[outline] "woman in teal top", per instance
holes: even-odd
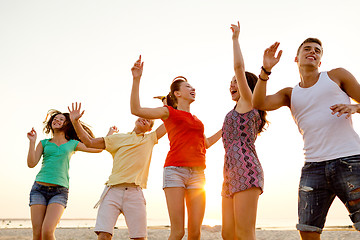
[[[101,152],[101,150],[88,148],[80,141],[72,125],[69,117],[69,113],[62,113],[56,110],[50,110],[45,121],[44,132],[47,134],[51,133],[53,138],[41,140],[35,148],[35,144],[37,136],[36,132],[33,128],[27,135],[30,142],[27,163],[29,168],[34,168],[39,162],[42,155],[43,157],[42,166],[40,171],[37,175],[33,186],[30,193],[30,201],[31,217],[33,232],[33,239],[55,239],[54,232],[63,212],[66,207],[68,195],[69,181],[69,162],[72,155],[75,151],[94,152]],[[87,126],[83,125],[89,134],[93,136],[91,131]]]

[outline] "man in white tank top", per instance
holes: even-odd
[[[324,226],[327,213],[335,197],[338,197],[346,205],[355,228],[360,232],[360,139],[352,127],[351,114],[360,113],[360,104],[351,104],[350,98],[360,103],[360,85],[351,73],[340,67],[327,72],[319,72],[323,51],[321,41],[315,38],[308,38],[299,47],[295,61],[298,65],[301,80],[299,84],[293,88],[285,88],[272,95],[266,95],[266,84],[272,69],[280,59],[282,51],[276,55],[279,43],[275,43],[264,51],[263,66],[253,94],[253,107],[261,110],[268,111],[275,110],[283,106],[289,107],[295,121],[304,140],[305,164],[302,170],[299,189],[299,203],[298,208],[299,220],[298,228],[302,239],[320,239],[320,235]]]

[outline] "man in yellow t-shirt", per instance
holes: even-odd
[[[87,134],[81,125],[79,120],[84,112],[80,111],[81,105],[76,103],[75,108],[72,104],[72,111],[69,107],[71,121],[81,141],[88,147],[107,150],[113,157],[113,165],[112,172],[108,180],[104,191],[97,205],[100,205],[94,231],[98,234],[98,239],[111,239],[113,234],[113,230],[119,215],[123,212],[129,231],[129,237],[132,239],[146,239],[147,234],[146,213],[146,206],[142,188],[146,188],[151,157],[153,148],[160,138],[165,135],[166,130],[163,124],[154,131],[148,134],[145,133],[150,131],[155,121],[142,118],[137,118],[133,131],[129,133],[117,134],[112,134],[117,131],[116,127],[112,127],[106,137],[102,138],[93,138]]]

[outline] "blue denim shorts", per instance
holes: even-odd
[[[183,167],[173,166],[169,166],[164,168],[163,177],[163,188],[174,187],[181,187],[187,189],[200,189],[204,188],[205,183],[205,179],[204,168],[200,167]]]
[[[299,224],[296,226],[298,230],[303,231],[317,232],[321,233],[324,226],[328,211],[335,197],[338,197],[344,204],[348,210],[350,218],[354,224],[354,228],[360,231],[360,201],[353,203],[350,201],[355,201],[360,199],[360,155],[356,155],[352,156],[344,157],[338,159],[320,162],[309,162],[304,165],[301,176],[299,190],[299,201],[298,206]]]
[[[66,209],[68,198],[68,189],[64,187],[60,186],[45,186],[40,184],[36,182],[35,181],[30,192],[30,201],[29,206],[37,204],[44,205],[46,206],[53,203],[57,203],[63,205]]]

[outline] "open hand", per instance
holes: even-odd
[[[74,103],[72,103],[72,109],[70,109],[69,105],[68,108],[70,114],[70,118],[72,122],[75,121],[79,120],[82,116],[84,113],[84,111],[81,112],[81,103],[78,104],[77,101],[74,106]]]
[[[276,57],[275,56],[275,55],[280,44],[279,42],[276,42],[264,51],[263,62],[263,66],[267,71],[271,72],[271,69],[278,63],[280,59],[282,54],[282,50],[279,51]]]
[[[355,105],[349,104],[337,104],[330,107],[331,111],[332,109],[332,113],[334,116],[337,112],[338,113],[337,116],[338,117],[342,116],[343,114],[347,114],[346,118],[348,118],[352,115],[351,114],[357,113],[358,109],[359,108]]]

